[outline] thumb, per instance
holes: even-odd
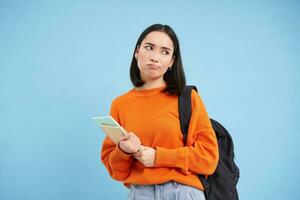
[[[119,141],[123,141],[128,139],[130,137],[127,133],[127,135],[124,135],[120,136]]]

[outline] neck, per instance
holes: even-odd
[[[138,89],[142,90],[146,90],[151,89],[162,87],[166,85],[166,82],[163,80],[156,80],[158,81],[153,81],[149,82],[151,81],[145,82],[145,83],[144,85],[138,88]]]

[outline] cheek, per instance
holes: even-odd
[[[139,61],[144,62],[147,58],[147,54],[145,52],[141,51],[140,51],[138,55],[138,60],[141,60]]]
[[[137,62],[138,66],[139,70],[140,69],[145,67],[145,65],[148,61],[149,60],[147,55],[143,53],[140,53],[138,56],[138,64]]]
[[[165,59],[162,64],[163,64],[164,67],[167,68],[171,66],[172,64],[172,60],[170,59]]]

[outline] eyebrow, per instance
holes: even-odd
[[[148,44],[152,46],[157,46],[155,44],[148,42],[144,43],[147,44]],[[161,46],[163,47],[160,48],[165,49],[171,51],[172,51],[170,48],[166,47]]]

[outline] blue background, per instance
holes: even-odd
[[[132,88],[129,76],[129,68],[134,46],[139,35],[145,28],[154,23],[169,24],[176,31],[181,44],[182,56],[188,83],[197,85],[201,96],[204,101],[210,116],[220,121],[232,135],[235,145],[236,161],[241,170],[241,177],[238,184],[238,191],[242,200],[288,199],[295,200],[300,198],[299,176],[300,160],[299,151],[300,127],[299,123],[300,105],[300,25],[300,1],[191,1],[151,1],[143,3],[139,1],[75,1],[12,1],[0,0],[0,200],[26,199],[34,200],[71,199],[75,200],[118,199],[126,199],[128,191],[121,183],[112,180],[100,161],[99,154],[104,135],[90,118],[108,114],[112,99]]]

